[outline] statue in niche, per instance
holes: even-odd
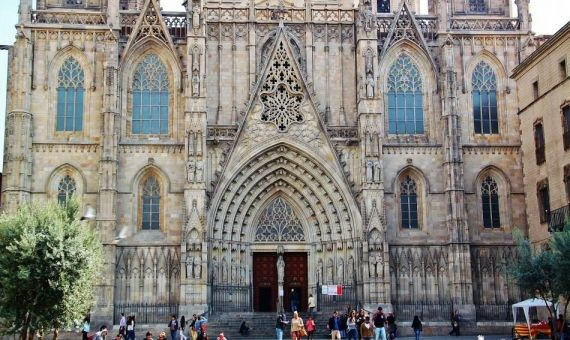
[[[366,79],[366,94],[367,98],[374,98],[374,88],[375,86],[373,76],[371,72],[367,74]]]
[[[218,281],[218,277],[219,267],[216,258],[213,259],[212,274],[212,279],[213,283],[216,283]]]
[[[327,265],[327,278],[326,276],[327,282],[332,283],[333,281],[333,263],[330,259]]]
[[[369,260],[369,275],[371,278],[376,277],[377,277],[376,272],[376,261],[375,257],[370,257]]]
[[[380,163],[377,159],[373,164],[374,176],[374,182],[378,183],[381,181],[380,178],[381,174]]]
[[[360,18],[363,28],[366,32],[370,32],[374,29],[375,23],[374,13],[372,12],[370,4],[369,6],[365,4],[361,12],[361,18]]]
[[[368,74],[373,74],[373,54],[372,50],[368,49],[366,52],[365,61],[365,73]]]
[[[277,262],[278,281],[279,284],[283,284],[284,280],[284,275],[285,263],[283,259],[283,255],[281,254],[279,254]]]
[[[194,182],[196,169],[195,168],[195,163],[193,159],[189,159],[187,162],[187,178],[188,182]]]
[[[198,29],[200,24],[200,14],[199,3],[194,3],[193,9],[192,12],[192,26],[194,29]]]
[[[199,257],[195,257],[193,261],[193,270],[194,270],[193,274],[193,278],[201,278],[201,262]]]
[[[246,282],[246,280],[247,268],[245,264],[241,266],[240,275],[240,282],[243,284],[247,283]]]
[[[223,282],[227,282],[228,280],[228,269],[227,264],[228,263],[224,262],[222,264],[222,280]]]
[[[374,176],[374,163],[372,160],[368,160],[366,163],[366,181],[369,183],[373,182]]]
[[[350,281],[354,276],[354,260],[351,256],[347,264],[347,277]]]
[[[238,270],[237,265],[235,263],[231,265],[231,279],[232,283],[235,283],[237,280],[238,275],[237,270]]]
[[[197,160],[195,166],[196,170],[195,171],[195,181],[198,182],[202,182],[203,180],[203,164],[202,160]]]
[[[193,277],[193,271],[192,273],[193,267],[193,259],[191,258],[187,258],[186,263],[186,278],[190,278]]]
[[[344,264],[341,259],[338,264],[337,273],[337,277],[338,283],[343,283],[345,282],[344,271]]]
[[[195,70],[192,73],[192,96],[195,97],[199,97],[200,93],[200,88],[199,71]]]

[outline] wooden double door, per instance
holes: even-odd
[[[278,257],[277,253],[263,253],[253,253],[253,301],[255,311],[264,312],[272,312],[277,311],[278,301],[277,261]],[[308,289],[308,280],[307,253],[299,252],[284,253],[283,257],[285,264],[283,290],[284,294],[283,299],[283,306],[286,311],[291,311],[291,297],[296,294],[299,305],[298,308],[301,311],[307,311]]]

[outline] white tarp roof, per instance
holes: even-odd
[[[512,305],[512,310],[514,323],[516,323],[516,308],[523,308],[524,313],[526,320],[527,325],[530,327],[529,312],[530,307],[546,307],[546,303],[548,303],[548,306],[552,306],[552,302],[545,302],[544,300],[540,299],[532,298],[534,299],[529,299],[516,303]]]

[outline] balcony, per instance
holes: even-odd
[[[559,231],[563,230],[567,220],[570,222],[570,205],[567,205],[560,208],[551,211],[549,215],[550,219],[548,224],[549,232]]]

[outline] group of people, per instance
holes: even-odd
[[[385,340],[394,339],[397,335],[397,327],[395,315],[392,313],[385,315],[381,306],[372,316],[363,310],[358,311],[350,310],[346,313],[342,315],[335,310],[333,314],[329,319],[326,326],[331,335],[331,340]],[[292,320],[287,320],[286,316],[283,312],[278,315],[276,323],[276,340],[283,340],[283,334],[287,326],[290,324],[291,340],[301,340],[304,336],[309,340],[313,340],[316,328],[316,324],[311,315],[305,324],[298,312],[294,310]],[[415,316],[412,325],[417,340],[419,340],[422,332],[422,324],[418,316]]]

